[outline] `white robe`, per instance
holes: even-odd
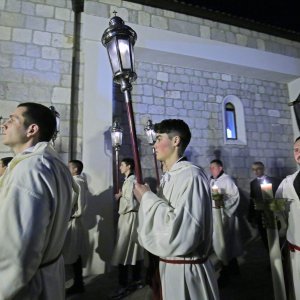
[[[275,198],[285,198],[291,200],[290,205],[288,216],[288,224],[286,236],[287,241],[292,244],[296,246],[300,247],[300,201],[294,187],[293,183],[299,171],[298,171],[293,174],[288,176],[282,181],[275,194]],[[295,294],[295,299],[300,300],[300,251],[295,250],[295,252],[290,252],[291,265],[292,269],[293,283]]]
[[[41,142],[27,152],[17,155],[11,162],[5,174],[0,180],[0,300],[61,300],[65,298],[64,283],[64,263],[61,254],[71,210],[71,201],[72,177],[68,169],[60,160],[53,148],[47,142]]]
[[[68,229],[63,249],[63,255],[65,264],[74,264],[80,255],[82,262],[82,266],[85,266],[87,260],[88,244],[88,233],[83,223],[83,217],[86,209],[87,203],[87,184],[85,179],[81,174],[73,176],[77,190],[73,192],[73,206],[72,215],[68,225]]]
[[[121,264],[124,265],[135,265],[137,261],[142,260],[143,258],[144,249],[139,245],[137,238],[137,231],[138,219],[137,214],[139,205],[135,198],[134,199],[133,190],[135,179],[135,175],[129,175],[125,180],[122,187],[122,195],[120,199],[119,206],[119,217],[118,224],[117,239],[112,259],[112,264],[115,265]]]
[[[162,258],[172,260],[181,259],[192,260],[207,257],[211,246],[212,230],[212,210],[210,192],[207,178],[202,169],[186,161],[180,161],[173,165],[170,171],[165,174],[161,186],[157,195],[150,191],[146,192],[142,198],[139,211],[139,224],[138,231],[140,244],[150,252]],[[160,261],[160,273],[163,297],[164,300],[206,300],[219,299],[217,283],[213,268],[211,262],[208,260],[201,264],[171,264]]]
[[[238,189],[231,177],[224,173],[216,179],[210,179],[210,186],[217,185],[220,190],[220,192],[223,196],[224,208],[221,209],[222,213],[222,223],[224,224],[219,224],[216,217],[217,212],[215,208],[213,210],[214,220],[213,243],[213,247],[215,252],[217,256],[222,262],[226,264],[232,259],[237,257],[243,254],[243,250],[239,226],[239,221],[236,212],[240,201],[240,197]],[[220,226],[223,226],[224,237],[225,245],[222,244],[220,237]]]

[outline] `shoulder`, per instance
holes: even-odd
[[[171,177],[177,177],[177,181],[178,180],[182,183],[187,182],[191,182],[195,180],[200,180],[205,182],[208,183],[208,179],[205,172],[204,171],[201,167],[187,161],[183,161],[176,164],[177,165],[175,169],[170,172]]]

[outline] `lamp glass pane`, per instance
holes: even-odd
[[[155,140],[154,135],[155,137],[155,134],[153,130],[151,129],[147,129],[149,130],[145,130],[147,138],[148,143],[150,144],[154,144]]]
[[[131,60],[130,55],[129,40],[121,39],[118,40],[118,41],[120,53],[122,64],[123,69],[127,69],[131,70]]]
[[[112,146],[114,147],[123,145],[122,144],[122,132],[120,131],[115,131],[111,132]]]
[[[119,59],[116,44],[116,37],[114,37],[108,42],[107,47],[107,49],[111,65],[113,74],[117,73],[120,69]]]

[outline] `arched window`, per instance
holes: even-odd
[[[234,105],[230,102],[228,102],[225,106],[225,115],[226,133],[226,139],[231,140],[236,140],[237,138],[237,133],[236,114]]]
[[[224,141],[225,144],[232,144],[245,145],[247,144],[245,122],[243,105],[240,99],[233,95],[227,95],[223,100],[222,111],[223,109],[223,119]]]

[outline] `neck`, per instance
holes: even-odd
[[[125,172],[125,177],[127,178],[129,175],[130,174],[133,172],[130,170]]]
[[[22,153],[25,150],[36,145],[36,143],[31,140],[25,143],[20,145],[16,145],[12,147],[13,152],[16,154]]]
[[[169,171],[172,167],[178,160],[181,156],[180,157],[177,153],[173,153],[175,154],[171,156],[164,161],[165,165],[167,171]]]

